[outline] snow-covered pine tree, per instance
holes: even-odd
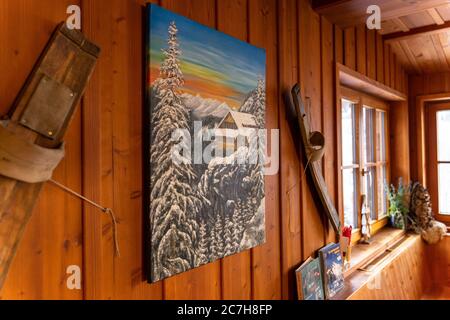
[[[152,170],[151,181],[151,203],[150,208],[152,259],[152,280],[157,281],[173,274],[187,270],[195,266],[195,248],[197,241],[198,225],[195,217],[201,208],[201,201],[196,195],[192,186],[196,178],[191,165],[186,163],[177,164],[172,161],[171,150],[178,141],[172,141],[171,136],[173,131],[177,129],[184,129],[189,130],[189,113],[183,104],[179,91],[184,82],[179,60],[181,53],[177,37],[178,31],[176,25],[173,21],[168,28],[168,48],[163,50],[164,60],[160,67],[160,76],[153,84],[156,98],[158,102],[151,111],[151,147],[150,154]]]
[[[225,216],[224,229],[224,245],[225,243],[224,250],[224,255],[227,256],[235,253],[237,248],[234,243],[233,238],[233,233],[234,227],[232,219],[227,215]]]
[[[216,250],[215,255],[218,259],[224,257],[224,236],[223,238],[224,232],[224,226],[222,217],[219,214],[216,219],[215,226],[214,225],[215,230],[214,235],[215,233],[215,238]]]
[[[259,129],[264,129],[265,127],[265,117],[266,99],[266,95],[265,82],[262,77],[259,77],[258,82],[257,88],[255,92],[255,97],[254,101],[253,114],[256,120]]]
[[[197,252],[196,261],[196,266],[200,266],[205,264],[208,263],[208,249],[209,239],[207,233],[206,223],[204,222],[200,222],[199,236]]]
[[[243,233],[243,222],[240,218],[239,220],[238,210],[235,210],[235,212],[232,218],[233,228],[233,233],[232,237],[233,241],[233,245],[235,248],[235,252],[238,252],[240,248],[240,244],[242,239]]]
[[[209,256],[209,261],[213,261],[219,258],[219,257],[217,254],[217,246],[218,248],[217,242],[218,238],[217,240],[216,234],[215,225],[213,225],[210,231],[209,236],[210,240],[209,253],[208,258]]]
[[[257,87],[250,93],[245,102],[240,108],[240,112],[252,114],[255,118],[257,125],[259,129],[265,129],[265,113],[266,95],[265,82],[263,78],[259,76],[257,83]]]

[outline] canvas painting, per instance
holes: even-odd
[[[149,138],[149,156],[150,172],[148,176],[149,201],[148,210],[148,244],[149,282],[155,282],[265,243],[264,147],[265,143],[265,96],[266,55],[264,50],[173,13],[155,5],[148,5],[148,41],[147,45]]]

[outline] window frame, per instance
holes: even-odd
[[[426,139],[428,150],[426,157],[427,164],[426,173],[427,179],[426,186],[429,190],[432,204],[432,208],[437,220],[446,223],[450,222],[450,214],[441,214],[439,208],[439,184],[438,163],[450,163],[447,161],[439,161],[438,156],[437,133],[437,112],[442,111],[450,110],[450,102],[442,102],[428,105],[426,109],[425,116]]]
[[[362,171],[364,168],[375,167],[374,186],[375,184],[374,197],[374,204],[376,215],[376,219],[371,222],[371,232],[373,236],[388,223],[387,212],[382,216],[380,216],[378,205],[378,198],[379,188],[378,183],[381,167],[386,166],[386,180],[389,185],[391,176],[390,169],[390,150],[389,127],[389,104],[382,100],[354,90],[341,85],[339,89],[338,104],[339,108],[337,113],[338,164],[338,200],[341,223],[344,224],[343,178],[343,170],[352,166],[342,166],[342,99],[348,100],[354,104],[354,109],[355,118],[356,160],[358,164],[353,166],[358,172],[356,180],[357,227],[352,231],[352,244],[357,242],[361,237],[361,199],[363,178]],[[372,120],[374,160],[373,163],[366,164],[362,163],[362,131],[363,127],[362,118],[363,107],[375,110],[374,116]],[[380,159],[380,145],[378,133],[379,121],[377,110],[385,113],[385,126],[384,130],[385,136],[385,161]]]

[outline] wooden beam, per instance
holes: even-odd
[[[313,0],[312,3],[313,9],[318,13],[325,16],[329,21],[343,28],[354,26],[365,23],[367,16],[366,9],[373,4],[377,4],[381,10],[383,20],[389,20],[414,14],[423,12],[429,9],[449,4],[447,0],[438,0],[416,1],[418,3],[412,4],[407,4],[403,1],[397,0],[380,0],[376,1],[370,0],[346,1],[345,0],[337,1]]]
[[[351,0],[312,0],[311,3],[311,5],[314,10],[319,8],[323,9],[323,8],[335,6],[346,2],[348,2]]]
[[[358,72],[353,70],[348,67],[338,63],[337,62],[336,66],[340,84],[352,89],[377,97],[383,100],[392,101],[406,101],[406,95],[364,75]],[[391,73],[395,71],[395,69],[391,69]],[[393,86],[395,82],[390,84]]]
[[[429,8],[431,9],[427,9],[428,14],[430,15],[433,20],[437,25],[441,25],[445,23],[445,22],[439,13],[436,9],[437,8]]]
[[[432,25],[420,27],[412,29],[408,32],[398,32],[385,35],[383,37],[386,43],[390,42],[395,41],[405,40],[420,36],[427,35],[440,34],[438,33],[446,32],[450,30],[450,21],[440,25]]]
[[[401,30],[401,31],[406,32],[410,31],[409,27],[403,22],[399,16],[398,18],[394,18],[390,20]]]

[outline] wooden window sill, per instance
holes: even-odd
[[[371,239],[371,243],[367,245],[368,244],[355,244],[351,246],[350,262],[347,266],[343,276],[347,277],[356,270],[369,262],[384,252],[390,247],[403,238],[405,234],[405,231],[400,229],[396,229],[389,227],[384,227],[375,234]]]
[[[397,247],[403,246],[404,241],[413,237],[408,237],[404,230],[385,227],[372,237],[371,245],[357,244],[352,247],[351,258],[350,263],[344,273],[345,281],[345,285],[344,289],[331,299],[334,300],[346,300],[368,282],[370,275],[374,270],[378,269],[380,265],[384,265],[386,261],[389,261],[400,252],[403,250]],[[370,271],[360,270],[364,267],[373,264],[373,269]]]

